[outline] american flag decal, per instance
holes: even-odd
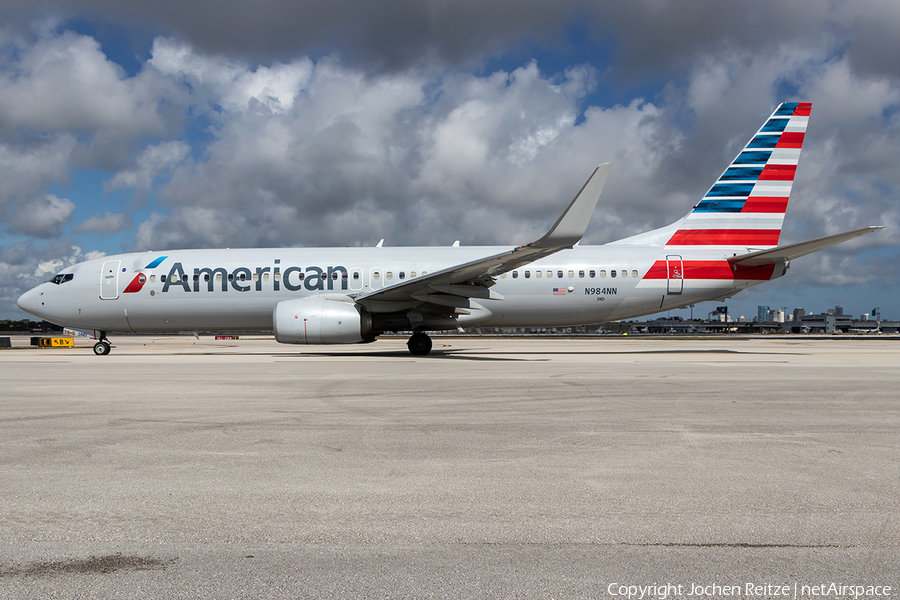
[[[553,295],[566,295],[566,288],[554,287],[553,290]]]

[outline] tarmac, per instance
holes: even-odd
[[[570,339],[435,338],[432,355],[413,358],[400,338],[367,345],[310,347],[277,345],[270,337],[217,342],[210,337],[114,337],[110,356],[96,357],[85,340],[70,348],[0,350],[0,598],[608,598],[886,598],[900,595],[900,342],[894,338]]]

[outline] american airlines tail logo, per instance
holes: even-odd
[[[335,289],[335,283],[340,282],[340,290],[348,290],[348,269],[343,266],[289,266],[282,271],[279,259],[275,259],[272,267],[251,267],[240,266],[229,271],[224,267],[199,267],[193,269],[192,277],[188,277],[188,272],[180,262],[175,262],[169,270],[168,274],[160,277],[163,286],[161,292],[166,293],[173,287],[188,293],[205,291],[214,292],[217,288],[225,293],[230,289],[240,292],[262,291],[264,283],[271,281],[274,291],[280,291],[283,286],[286,291],[331,291]],[[145,273],[139,272],[122,293],[135,293],[140,291],[149,278]],[[145,270],[158,266],[166,257],[161,257],[148,264]]]

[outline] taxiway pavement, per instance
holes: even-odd
[[[746,583],[798,586],[834,583],[890,586],[900,593],[900,342],[890,339],[553,339],[438,338],[430,357],[412,357],[399,338],[362,346],[304,348],[279,345],[270,339],[223,341],[185,337],[120,337],[109,357],[96,357],[84,342],[74,349],[3,350],[0,360],[0,598],[605,598],[626,600],[628,585],[681,585],[684,598],[693,585],[739,585],[744,599],[775,596],[746,593]]]

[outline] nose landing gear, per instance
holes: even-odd
[[[99,340],[93,347],[94,353],[99,356],[104,356],[109,354],[111,350],[111,345],[106,338],[105,332],[101,332]]]

